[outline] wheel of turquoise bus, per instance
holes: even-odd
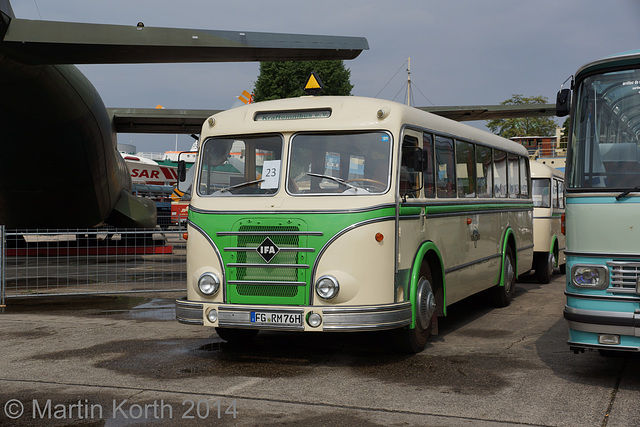
[[[512,249],[508,247],[504,257],[503,269],[504,285],[502,286],[499,284],[492,288],[493,303],[498,307],[505,307],[509,305],[515,292],[515,287],[516,277],[514,257],[512,253]]]
[[[433,319],[437,308],[436,299],[433,290],[431,273],[428,267],[423,267],[422,273],[417,286],[415,304],[416,316],[414,329],[406,328],[396,330],[396,347],[402,352],[414,354],[423,350],[425,346],[432,329]]]
[[[555,268],[556,260],[554,252],[550,252],[547,256],[541,256],[537,258],[537,263],[535,269],[536,277],[539,282],[543,284],[548,284],[551,280],[552,275]]]
[[[223,328],[215,328],[218,335],[224,340],[231,343],[240,343],[247,342],[251,340],[258,334],[259,330],[251,329],[245,329]]]

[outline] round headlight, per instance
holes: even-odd
[[[215,273],[205,273],[198,279],[198,287],[200,291],[203,295],[209,296],[213,295],[219,291],[220,285],[220,280]]]
[[[329,276],[322,276],[317,280],[316,285],[316,292],[318,296],[326,300],[329,300],[337,296],[339,289],[339,284],[336,278]]]

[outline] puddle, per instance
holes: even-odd
[[[175,301],[173,297],[161,298],[151,298],[144,296],[122,296],[89,295],[85,296],[63,296],[20,298],[12,298],[7,301],[6,313],[41,313],[62,314],[76,316],[112,316],[140,320],[175,321]]]
[[[129,317],[136,319],[161,320],[171,320],[175,321],[176,317],[175,307],[175,303],[173,299],[152,299],[134,307],[130,310],[128,312]]]

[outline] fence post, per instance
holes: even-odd
[[[6,305],[5,302],[5,269],[6,265],[5,258],[5,247],[6,249],[5,240],[5,226],[0,224],[0,313],[4,313]]]

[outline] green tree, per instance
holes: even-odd
[[[315,71],[324,85],[322,95],[350,95],[353,87],[350,82],[350,71],[344,65],[343,61],[337,60],[323,60],[319,61],[288,61],[260,62],[260,73],[254,87],[254,101],[260,101],[296,97],[305,95],[303,88],[311,72]]]
[[[521,117],[523,118],[500,119],[489,120],[486,126],[494,133],[506,138],[530,136],[548,136],[555,135],[555,130],[557,125],[554,119],[549,117]],[[541,104],[548,104],[547,98],[543,96],[525,97],[520,94],[514,94],[511,98],[501,102],[501,105]]]
[[[560,139],[558,146],[560,148],[567,148],[568,141],[569,127],[569,117],[566,118],[563,124],[561,132]]]

